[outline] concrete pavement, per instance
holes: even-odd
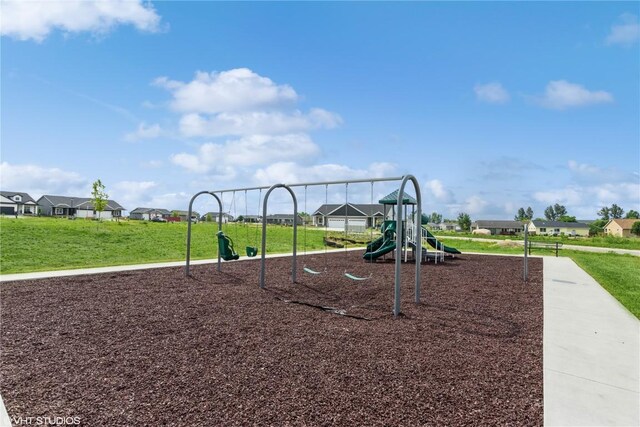
[[[593,279],[569,258],[544,257],[544,418],[546,426],[640,426],[640,322]]]

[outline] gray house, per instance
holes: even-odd
[[[135,220],[151,220],[155,218],[160,218],[165,219],[171,216],[171,212],[165,209],[159,208],[148,208],[138,207],[130,212],[129,218]]]
[[[513,220],[477,220],[471,224],[472,230],[479,229],[487,229],[491,231],[491,235],[513,235],[524,232],[524,226],[521,221]]]
[[[367,228],[380,226],[385,218],[387,213],[391,212],[391,207],[380,204],[350,204],[325,204],[319,207],[312,215],[314,226],[323,227],[334,228],[343,230],[347,228],[352,231],[363,231]]]
[[[98,213],[95,209],[90,198],[74,197],[49,195],[45,195],[36,201],[42,215],[58,217],[93,218],[110,219],[116,219],[121,217],[124,209],[120,204],[112,200],[107,200],[107,204],[102,212]]]
[[[38,212],[38,207],[36,202],[29,194],[22,192],[0,191],[0,214],[9,215],[36,215]]]
[[[293,226],[294,214],[273,214],[266,217],[267,224],[273,224]],[[297,217],[297,225],[303,225],[303,219],[299,214]]]

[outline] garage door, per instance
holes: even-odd
[[[5,207],[0,207],[0,214],[7,215],[14,215],[15,212],[14,207],[10,207],[4,206]]]
[[[366,218],[359,219],[361,218],[350,218],[348,222],[348,226],[349,230],[354,231],[364,231],[366,228]],[[328,228],[334,228],[344,230],[345,226],[345,218],[329,218],[328,223]]]

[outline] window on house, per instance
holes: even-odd
[[[21,196],[19,195],[15,195],[13,199],[13,200],[17,202],[21,202],[22,200]]]
[[[62,215],[64,212],[63,208],[55,208],[55,214],[58,215]]]
[[[540,228],[540,232],[543,233],[541,232],[546,232],[546,228]]]

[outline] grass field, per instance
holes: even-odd
[[[187,223],[157,223],[144,221],[96,222],[92,221],[43,218],[29,218],[19,219],[0,216],[0,273],[4,274],[78,268],[82,268],[185,260]],[[562,250],[560,255],[570,257],[640,319],[640,257],[621,255]],[[438,237],[442,242],[463,252],[472,252],[506,254],[523,254],[522,245],[508,239],[484,242],[465,239],[452,239],[444,235]],[[197,223],[192,226],[192,259],[204,259],[217,257],[216,223]],[[246,245],[260,247],[261,231],[258,226],[226,224],[222,230],[233,239],[236,251],[242,256]],[[340,233],[326,233],[323,229],[298,227],[298,253],[324,249],[323,237],[345,237]],[[293,227],[269,226],[267,237],[267,253],[287,253],[292,251]],[[358,241],[359,246],[372,237],[370,233],[346,237]],[[533,255],[555,255],[554,250],[538,249]],[[593,246],[605,246],[601,240],[594,239]],[[613,240],[606,240],[607,245],[613,245]],[[629,245],[620,245],[629,250]],[[574,244],[574,238],[567,243]]]
[[[621,237],[604,236],[584,237],[554,236],[532,235],[530,237],[531,241],[548,242],[560,242],[566,245],[588,246],[608,248],[616,248],[623,249],[640,250],[640,238],[636,237],[625,238]],[[525,238],[521,235],[512,236],[500,235],[475,235],[470,233],[448,232],[436,232],[435,234],[444,238],[448,236],[461,237],[467,237],[476,239],[499,240],[516,240],[521,241]]]
[[[96,222],[92,221],[43,218],[12,219],[14,218],[0,218],[0,273],[14,273],[159,262],[184,260],[186,256],[186,245],[187,223],[157,223],[144,221]],[[217,256],[217,224],[202,222],[192,225],[192,259],[205,259]],[[223,227],[223,231],[233,239],[236,251],[242,255],[247,245],[260,247],[261,231],[258,226],[229,224]],[[283,253],[292,251],[293,227],[269,226],[267,234],[267,253]],[[307,251],[323,249],[324,230],[310,228],[305,231],[300,229],[298,235],[298,251],[302,252]]]

